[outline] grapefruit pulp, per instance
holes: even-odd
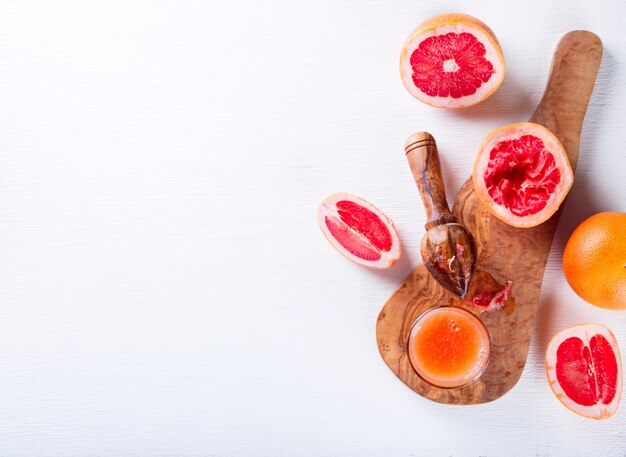
[[[505,63],[499,43],[490,28],[479,20],[469,15],[457,13],[450,13],[434,17],[419,25],[410,35],[405,42],[401,52],[400,67],[402,81],[409,93],[419,100],[431,106],[443,108],[461,108],[475,105],[490,96],[502,83],[505,72]]]
[[[548,381],[555,395],[566,407],[580,415],[596,419],[603,419],[613,416],[618,408],[622,390],[622,372],[620,354],[615,338],[609,329],[599,324],[586,324],[568,328],[558,333],[549,344],[546,353],[546,366]]]
[[[385,269],[390,267],[399,259],[401,252],[400,240],[391,220],[369,202],[357,196],[346,193],[337,193],[329,196],[322,201],[318,209],[318,222],[323,233],[331,245],[344,256],[361,265],[372,268]]]
[[[473,170],[473,181],[477,196],[490,212],[503,221],[515,227],[530,227],[538,225],[546,221],[557,211],[573,184],[573,172],[566,152],[556,136],[543,126],[528,122],[524,122],[505,126],[488,134],[480,146]]]

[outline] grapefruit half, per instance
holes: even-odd
[[[373,205],[364,199],[348,193],[335,193],[324,199],[318,207],[318,223],[325,237],[336,250],[349,259],[359,264],[370,268],[385,269],[390,267],[397,261],[401,254],[401,247],[399,238],[395,228],[390,219]]]
[[[568,328],[558,333],[549,344],[546,353],[546,367],[548,381],[555,395],[566,407],[582,416],[597,419],[605,419],[614,415],[618,408],[622,390],[622,371],[620,355],[616,339],[609,329],[599,324],[585,324]]]
[[[475,105],[490,96],[502,83],[505,73],[505,63],[500,46],[494,34],[488,26],[479,20],[469,15],[457,13],[448,13],[431,18],[418,26],[407,39],[402,49],[400,61],[400,70],[403,83],[409,93],[419,100],[431,106],[442,108],[461,108]]]
[[[523,122],[502,127],[488,134],[480,146],[473,170],[473,182],[478,198],[496,217],[515,227],[530,227],[538,225],[549,219],[558,209],[572,186],[574,175],[565,150],[554,134],[541,125],[528,122]]]

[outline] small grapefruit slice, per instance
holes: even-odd
[[[515,227],[530,227],[538,225],[549,219],[558,209],[572,186],[574,175],[565,150],[554,134],[544,127],[533,123],[525,122],[505,126],[488,134],[480,146],[473,170],[473,182],[478,198],[496,217]]]
[[[620,354],[615,337],[609,329],[599,324],[585,324],[568,328],[558,333],[549,343],[546,354],[546,367],[548,381],[555,395],[566,407],[582,416],[597,419],[605,419],[614,415],[618,408],[622,390],[622,371]]]
[[[336,193],[329,196],[322,201],[318,209],[318,222],[322,231],[329,242],[335,249],[349,259],[361,265],[371,268],[385,269],[390,267],[399,259],[401,252],[400,240],[391,220],[369,202],[357,196],[346,193]]]
[[[469,15],[457,13],[448,13],[431,18],[418,26],[410,35],[405,42],[401,53],[400,64],[401,77],[404,85],[411,95],[429,105],[441,108],[461,108],[474,105],[486,99],[501,85],[505,74],[505,63],[499,43],[490,28],[479,20]]]

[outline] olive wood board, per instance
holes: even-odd
[[[491,353],[488,366],[479,379],[466,386],[458,388],[439,388],[426,383],[414,371],[408,359],[406,348],[409,331],[416,318],[429,308],[454,303],[454,295],[435,281],[422,263],[413,270],[385,304],[379,315],[377,323],[377,344],[383,360],[399,379],[418,394],[439,403],[464,405],[490,402],[504,395],[517,383],[525,366],[545,268],[561,210],[543,224],[530,228],[514,228],[494,217],[478,200],[470,177],[460,189],[452,210],[457,219],[470,230],[475,239],[478,257],[475,270],[488,272],[500,284],[513,280],[510,299],[514,307],[507,306],[497,311],[483,313],[478,315],[489,330],[491,341]],[[554,133],[564,146],[573,169],[576,165],[582,124],[602,57],[602,41],[593,33],[586,31],[573,31],[566,34],[559,42],[554,54],[546,88],[542,98],[530,121],[544,126]]]

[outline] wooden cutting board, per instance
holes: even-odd
[[[500,284],[513,280],[511,299],[505,308],[491,313],[483,313],[480,317],[489,330],[491,338],[491,355],[488,367],[477,381],[463,388],[443,389],[431,386],[416,375],[409,362],[406,347],[409,329],[416,318],[431,307],[452,303],[454,295],[435,282],[422,263],[416,267],[389,299],[381,311],[377,323],[377,342],[381,356],[392,371],[410,388],[421,395],[436,402],[451,404],[477,404],[492,401],[502,396],[516,384],[524,368],[530,343],[531,332],[537,309],[545,267],[560,214],[560,210],[548,221],[536,227],[523,229],[510,226],[491,215],[478,200],[470,177],[461,188],[453,207],[453,214],[474,234],[478,255],[477,270],[487,272]],[[568,154],[572,167],[576,167],[581,129],[602,56],[602,43],[596,35],[587,31],[574,31],[565,35],[557,45],[544,95],[530,121],[545,126],[558,137]]]

